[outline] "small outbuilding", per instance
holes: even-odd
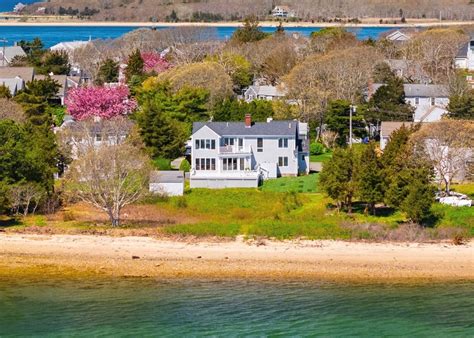
[[[170,196],[181,196],[184,194],[185,178],[185,173],[182,171],[152,171],[150,175],[150,179],[149,188],[150,192],[156,194]]]

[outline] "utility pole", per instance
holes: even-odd
[[[356,113],[357,106],[355,105],[350,105],[349,128],[349,144],[351,148],[352,146],[353,132],[352,123],[353,113]]]
[[[0,39],[0,42],[3,42],[3,46],[2,59],[2,66],[5,66],[5,57],[6,47],[6,43],[9,42],[5,39]]]

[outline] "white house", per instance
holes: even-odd
[[[447,107],[449,103],[449,91],[447,87],[442,85],[426,84],[404,84],[405,101],[415,108],[415,110],[413,118],[414,122],[433,122],[441,120],[442,116],[448,113]],[[369,90],[369,96],[373,94],[378,89],[385,84],[373,84]]]
[[[294,11],[293,11],[287,6],[277,5],[272,11],[272,16],[274,17],[281,18],[285,18],[294,17],[295,15]]]
[[[250,86],[245,90],[244,95],[244,99],[247,103],[257,99],[268,100],[273,100],[285,98],[286,92],[278,87],[274,86],[253,84],[255,85]]]
[[[385,39],[395,42],[403,42],[407,41],[411,39],[411,36],[405,33],[400,31],[401,30],[396,30],[396,31],[389,33],[386,37],[385,35]]]
[[[180,171],[152,171],[150,175],[149,190],[152,193],[160,195],[171,196],[181,196],[184,194],[185,178],[184,172]]]
[[[190,188],[258,187],[260,180],[274,178],[281,176],[294,176],[309,173],[308,129],[307,124],[296,121],[274,121],[270,119],[266,122],[252,123],[250,115],[246,115],[245,122],[197,122],[193,124],[192,144],[191,155],[192,167],[190,177]]]
[[[13,12],[16,13],[20,13],[23,9],[27,7],[26,5],[20,2],[16,4],[13,8]]]
[[[462,46],[455,58],[455,64],[457,68],[463,69],[474,70],[474,39],[471,39],[471,40]]]

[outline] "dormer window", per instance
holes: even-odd
[[[433,96],[430,100],[431,104],[431,106],[434,106],[436,104],[436,100]]]
[[[419,97],[416,97],[415,100],[415,105],[419,105]]]

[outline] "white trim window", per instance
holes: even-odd
[[[415,105],[419,105],[420,101],[419,102],[419,97],[415,97],[414,101],[415,103]]]
[[[245,162],[244,158],[224,158],[223,161],[223,171],[243,171],[244,169]]]
[[[278,147],[281,148],[288,148],[288,138],[280,138],[278,141]]]
[[[196,158],[195,161],[195,170],[206,171],[215,171],[216,169],[216,162],[215,158]]]
[[[257,138],[257,152],[263,152],[263,138]]]
[[[195,142],[195,149],[212,149],[212,150],[216,149],[216,141],[213,139],[196,139]]]
[[[278,157],[278,163],[279,167],[288,167],[288,157]]]

